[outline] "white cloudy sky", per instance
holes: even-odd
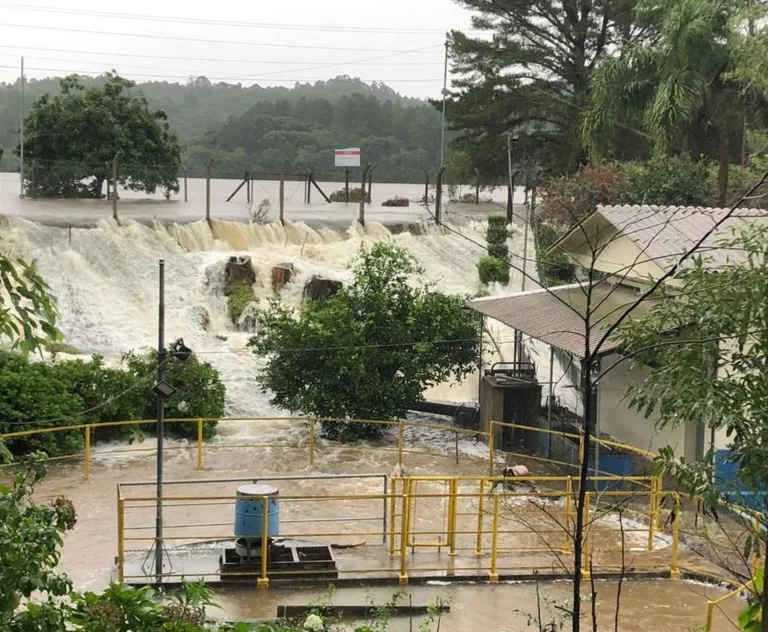
[[[93,75],[112,68],[135,80],[153,79],[183,82],[191,75],[205,75],[213,80],[290,86],[295,81],[326,79],[343,73],[369,80],[383,80],[403,94],[419,97],[437,96],[442,88],[444,32],[453,28],[466,29],[471,15],[450,0],[219,0],[215,2],[176,0],[138,0],[117,4],[94,0],[37,0],[33,3],[0,0],[0,81],[14,81],[19,75],[19,59],[23,55],[28,79],[73,72]]]

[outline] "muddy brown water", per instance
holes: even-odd
[[[60,566],[81,590],[99,590],[107,586],[117,549],[117,484],[138,481],[153,482],[156,465],[150,441],[134,446],[103,446],[94,453],[90,480],[84,480],[81,459],[55,463],[39,491],[41,501],[65,495],[75,503],[78,513],[78,525],[66,538]],[[314,469],[309,468],[305,449],[286,446],[255,449],[222,445],[206,451],[204,471],[195,470],[195,453],[181,442],[170,442],[166,460],[166,480],[185,479],[191,482],[183,487],[168,487],[166,495],[234,495],[238,483],[202,484],[205,479],[328,474],[399,474],[396,451],[320,447]],[[405,588],[415,604],[426,605],[439,599],[451,601],[452,611],[442,617],[440,630],[536,630],[527,617],[537,615],[536,585],[530,584],[469,585],[434,582],[430,585]],[[619,630],[685,630],[703,622],[707,599],[725,595],[726,589],[679,581],[630,581],[623,583]],[[281,503],[282,531],[297,535],[310,533],[327,542],[364,542],[387,555],[382,542],[383,527],[377,520],[384,512],[382,499]],[[499,547],[562,548],[562,533],[544,536],[530,533],[530,529],[555,531],[564,514],[563,499],[555,499],[542,510],[535,508],[526,497],[504,497],[500,523]],[[271,588],[268,592],[249,588],[219,590],[217,600],[221,608],[210,611],[213,617],[231,619],[275,617],[277,605],[328,602],[327,590]],[[182,546],[198,537],[230,536],[234,504],[173,506],[172,501],[165,514],[172,545]],[[483,568],[474,553],[478,498],[466,497],[459,504],[458,530],[468,532],[458,537],[458,556],[447,563],[445,550],[419,549],[408,563],[429,559],[430,568],[475,564]],[[411,476],[484,476],[487,472],[487,461],[462,457],[458,464],[448,448],[436,446],[443,454],[406,454],[405,473]],[[275,482],[282,495],[362,495],[383,493],[381,477],[332,480],[299,480]],[[642,552],[649,536],[641,521],[625,523],[626,537],[625,554],[631,564],[668,564],[670,543],[664,534],[657,536],[655,554]],[[417,506],[414,521],[416,541],[434,539],[444,527],[447,499],[430,497]],[[504,551],[498,561],[503,568],[542,568],[543,572],[569,562],[570,556],[543,551]],[[361,588],[340,588],[330,600],[336,605],[388,602],[398,587]],[[599,629],[613,629],[617,586],[614,582],[597,582]],[[544,583],[539,586],[545,621],[557,614],[555,607],[571,598],[569,581]],[[151,536],[155,505],[136,503],[134,509],[126,511],[126,526],[138,527],[132,534]],[[595,523],[596,542],[605,546],[621,542],[616,518],[606,514]],[[736,629],[731,625],[743,603],[731,598],[716,613],[714,630]],[[153,485],[124,488],[125,498],[154,497]],[[443,493],[443,482],[427,483],[420,493]],[[400,619],[391,622],[394,630],[410,629],[411,621]],[[322,515],[343,518],[343,523],[314,523]],[[603,562],[617,559],[615,551],[597,555]],[[141,549],[146,543],[132,542],[126,548]],[[482,540],[486,553],[490,544],[489,534]],[[194,524],[215,525],[179,530]],[[469,482],[459,493],[471,493]],[[389,560],[384,566],[396,568],[396,561]],[[354,517],[373,518],[363,524]]]

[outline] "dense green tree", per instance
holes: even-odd
[[[589,102],[593,70],[596,64],[616,46],[642,36],[631,22],[633,0],[566,0],[562,2],[534,0],[457,0],[458,4],[474,12],[472,24],[475,29],[492,33],[473,36],[457,31],[452,32],[450,45],[454,71],[459,78],[455,79],[447,110],[451,129],[457,132],[453,147],[470,153],[475,167],[488,174],[506,173],[506,130],[513,130],[519,139],[515,145],[515,161],[520,165],[523,155],[552,172],[575,169],[584,156],[578,130],[581,111]],[[622,145],[629,152],[637,139],[629,135]]]
[[[715,158],[719,165],[719,205],[725,206],[727,199],[729,163],[741,155],[745,108],[743,87],[736,79],[736,44],[742,37],[739,15],[745,4],[739,0],[640,0],[635,11],[637,21],[659,30],[653,39],[624,46],[617,55],[604,60],[595,71],[593,98],[583,126],[585,140],[595,152],[614,153],[616,148],[612,133],[620,124],[641,127],[648,135],[656,151],[661,154],[686,152],[696,159],[707,156]]]
[[[352,265],[354,281],[324,302],[311,301],[296,314],[276,303],[259,315],[259,334],[250,341],[256,355],[267,357],[259,376],[260,385],[272,394],[272,403],[285,409],[325,418],[387,420],[402,417],[411,405],[421,399],[424,389],[453,377],[465,377],[476,365],[479,347],[477,318],[464,308],[465,297],[445,295],[413,282],[421,271],[412,256],[401,247],[380,242],[369,249],[362,249]],[[324,428],[330,437],[340,439],[375,437],[380,434],[381,426],[337,423],[328,423]]]
[[[43,95],[35,102],[25,120],[25,184],[28,195],[46,197],[100,197],[114,156],[119,155],[118,180],[121,186],[137,191],[155,192],[160,187],[167,193],[178,192],[177,176],[181,167],[180,152],[176,137],[170,130],[166,114],[161,110],[151,111],[145,97],[128,93],[135,84],[114,74],[108,74],[103,87],[87,87],[74,75],[61,80],[61,92],[58,96]]]

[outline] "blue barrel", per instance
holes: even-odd
[[[262,537],[263,517],[263,496],[271,497],[267,503],[268,519],[267,536],[279,536],[279,512],[278,489],[267,485],[255,484],[240,487],[237,491],[237,497],[235,509],[235,516],[234,535],[238,537],[257,538]]]

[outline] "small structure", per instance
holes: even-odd
[[[335,295],[343,286],[343,282],[314,276],[310,280],[306,285],[303,294],[303,302],[309,300],[324,301]]]
[[[382,203],[382,207],[410,207],[410,201],[408,198],[397,196],[395,196],[386,200]]]
[[[235,256],[230,257],[226,265],[225,274],[226,272],[226,283],[245,281],[248,285],[253,285],[256,279],[256,275],[251,262],[251,257],[247,255]]]
[[[294,272],[294,267],[293,263],[282,263],[272,268],[272,286],[275,291],[279,290],[292,280]]]

